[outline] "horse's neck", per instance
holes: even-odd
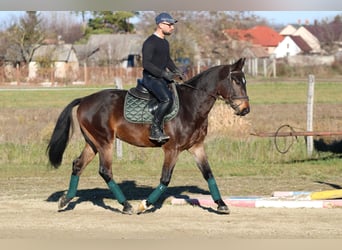
[[[216,101],[216,97],[211,93],[207,90],[200,86],[196,86],[195,84],[191,83],[185,83],[183,87],[178,87],[179,97],[182,103],[182,105],[184,105],[188,106],[190,110],[194,113],[198,112],[204,114],[208,114],[211,109]]]

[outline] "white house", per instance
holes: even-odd
[[[293,35],[297,30],[293,25],[288,25],[280,31],[279,34],[283,36]]]
[[[300,54],[306,54],[310,52],[311,48],[301,37],[297,36],[292,36],[288,35],[284,37],[284,38],[278,45],[274,50],[274,54],[276,58],[280,58],[297,55]]]
[[[291,34],[295,36],[299,36],[310,46],[311,50],[312,48],[311,53],[322,53],[320,42],[316,36],[315,36],[303,26],[301,26],[301,27],[297,29],[295,33]]]

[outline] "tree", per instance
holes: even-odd
[[[129,23],[129,19],[138,14],[136,12],[118,11],[93,11],[93,18],[89,18],[87,29],[86,27],[85,35],[88,36],[91,34],[95,34],[128,33],[132,33],[134,30],[134,24]]]
[[[84,31],[83,20],[81,20],[77,17],[78,13],[58,11],[49,11],[47,12],[41,12],[42,16],[41,28],[45,35],[46,39],[52,39],[53,43],[59,40],[69,44],[72,44],[79,40],[83,37]]]
[[[39,13],[35,11],[27,11],[25,15],[19,20],[19,24],[15,24],[10,27],[7,31],[7,36],[9,41],[13,48],[16,52],[26,63],[29,62],[33,51],[36,45],[41,43],[44,39],[44,35],[40,27],[40,22]],[[18,56],[15,57],[18,58]]]

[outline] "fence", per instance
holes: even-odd
[[[113,84],[114,79],[121,79],[123,84],[134,84],[137,78],[142,78],[142,67],[127,68],[115,67],[111,66],[95,67],[90,67],[80,66],[77,74],[71,74],[65,78],[61,79],[54,77],[54,68],[47,68],[38,72],[37,73],[37,77],[34,79],[28,79],[28,68],[26,65],[20,67],[4,66],[0,66],[0,84],[10,84],[14,83],[18,85],[25,83],[26,84],[40,84],[43,82],[48,82],[67,85],[69,84],[78,83],[93,85],[96,84]],[[190,78],[197,74],[197,68],[192,68],[188,67],[186,71],[187,77]]]
[[[245,68],[245,72],[250,75],[255,76],[261,75],[265,77],[276,77],[276,61],[273,57],[273,59],[267,58],[248,58],[246,62]]]

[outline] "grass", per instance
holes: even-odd
[[[58,176],[69,176],[71,171],[71,163],[80,153],[84,144],[81,136],[76,134],[72,139],[65,153],[63,163],[58,171],[48,165],[45,153],[46,146],[57,116],[63,108],[72,100],[77,97],[85,96],[101,89],[101,88],[69,88],[29,90],[20,91],[16,90],[4,90],[0,92],[1,102],[0,125],[0,178],[21,177],[48,176],[52,178]],[[217,178],[237,178],[249,176],[286,178],[299,177],[324,180],[341,176],[342,172],[341,158],[337,154],[317,152],[309,159],[306,154],[306,146],[303,138],[299,138],[293,145],[287,154],[281,154],[274,148],[273,138],[260,138],[249,136],[245,133],[238,136],[231,136],[230,131],[240,130],[242,117],[228,128],[222,130],[214,125],[206,140],[206,147],[209,161]],[[154,184],[161,174],[162,154],[161,149],[139,148],[123,143],[123,149],[124,155],[122,159],[114,159],[113,167],[114,175],[122,178],[152,180]],[[257,105],[268,106],[284,104],[305,104],[307,84],[303,83],[275,83],[249,83],[248,90],[252,106]],[[342,84],[317,82],[315,88],[315,103],[335,104],[341,103]],[[193,158],[189,153],[183,152],[178,160],[175,172],[183,179],[201,177]],[[96,158],[87,168],[83,175],[87,176],[98,176],[98,159]],[[285,114],[292,110],[284,110]],[[19,143],[17,137],[21,138]]]
[[[307,83],[305,82],[288,83],[280,82],[270,82],[272,83],[263,84],[257,83],[253,84],[253,83],[248,84],[248,93],[251,101],[251,105],[256,104],[293,104],[306,103],[307,97]],[[342,103],[342,99],[338,97],[338,93],[342,93],[342,83],[316,82],[315,85],[315,90],[314,101],[317,103]]]
[[[72,87],[47,89],[43,88],[39,89],[9,89],[0,91],[1,101],[1,108],[31,108],[54,107],[64,107],[75,98],[85,96],[108,87],[109,86],[92,86],[87,88],[83,87],[70,88]],[[292,83],[280,82],[256,83],[252,82],[248,84],[248,93],[251,101],[251,105],[260,104],[293,104],[304,103],[306,102],[307,88],[307,84],[305,81]],[[315,82],[315,103],[341,103],[342,100],[337,93],[342,93],[342,84],[329,82]],[[126,86],[128,89],[130,86]]]
[[[73,100],[73,99],[91,94],[101,89],[102,88],[58,88],[54,89],[28,89],[4,90],[0,92],[1,100],[1,108],[31,108],[54,107],[63,107]]]

